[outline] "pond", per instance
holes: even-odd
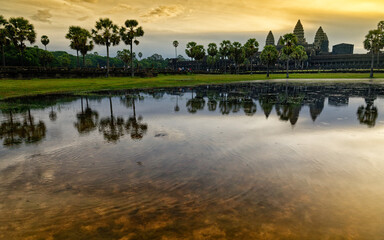
[[[84,96],[66,95],[42,96],[10,100],[3,105],[0,116],[0,239],[255,239],[383,239],[384,229],[384,85],[366,82],[315,83],[259,82],[182,88],[99,92]]]

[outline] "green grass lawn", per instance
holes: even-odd
[[[21,80],[0,80],[0,99],[22,96],[52,93],[81,93],[98,90],[114,90],[121,89],[144,88],[183,86],[191,86],[205,84],[230,83],[233,82],[259,80],[268,80],[264,74],[255,74],[253,75],[163,75],[152,78],[132,78],[128,77],[112,78],[94,78],[72,79],[43,79]],[[314,74],[291,74],[289,79],[363,79],[368,77],[369,73],[318,73]],[[274,74],[268,79],[285,79],[285,74]],[[384,73],[375,74],[375,78],[384,78]]]

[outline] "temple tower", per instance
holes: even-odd
[[[300,20],[299,19],[294,29],[293,33],[297,36],[298,40],[298,44],[303,45],[307,44],[306,40],[304,36],[304,30]]]
[[[266,42],[265,46],[271,45],[275,45],[274,35],[273,35],[272,31],[269,31],[268,36],[267,34]]]
[[[317,31],[315,37],[314,41],[314,45],[315,49],[320,51],[321,52],[329,52],[329,41],[327,35],[323,30],[321,26]]]

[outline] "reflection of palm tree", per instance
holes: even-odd
[[[363,124],[368,126],[369,127],[373,127],[375,126],[378,115],[378,111],[376,106],[373,105],[376,98],[377,97],[371,96],[367,96],[369,97],[365,98],[366,106],[360,106],[357,111],[358,121],[359,119],[360,124]]]
[[[20,122],[13,119],[13,115],[11,110],[10,109],[9,114],[8,121],[4,122],[0,125],[0,139],[4,139],[3,141],[3,145],[6,146],[12,146],[17,145],[22,143],[22,126]]]
[[[34,119],[31,113],[29,108],[27,112],[28,114],[24,120],[23,127],[22,125],[23,129],[24,136],[26,143],[35,143],[41,140],[45,137],[46,129],[44,122],[40,120],[37,124],[34,123]]]
[[[217,105],[217,101],[215,99],[211,98],[208,100],[207,107],[208,105],[208,110],[211,111],[216,111]]]
[[[128,134],[130,134],[132,140],[138,140],[142,139],[145,134],[146,134],[148,127],[146,123],[142,123],[142,116],[139,116],[137,120],[136,115],[135,98],[133,97],[131,98],[130,98],[132,102],[133,114],[133,116],[129,117],[129,118],[125,125],[125,128]]]
[[[54,122],[54,120],[55,122],[57,118],[57,114],[53,109],[53,107],[51,107],[51,111],[49,113],[49,119]]]
[[[88,100],[87,102],[87,106],[85,110],[85,112],[83,108],[83,100],[81,97],[81,112],[77,114],[77,122],[74,123],[74,125],[77,130],[80,134],[83,134],[88,133],[96,129],[98,120],[98,112],[91,109],[88,105]]]
[[[276,102],[276,98],[275,96],[267,95],[262,95],[260,99],[259,100],[260,105],[263,110],[264,114],[265,114],[266,118],[268,118],[272,110],[274,105]]]
[[[180,107],[178,105],[178,96],[176,96],[176,104],[174,108],[175,113],[176,112],[180,111]]]
[[[256,112],[257,108],[255,103],[254,103],[252,99],[248,98],[244,98],[246,99],[243,99],[242,103],[244,111],[244,113],[248,116],[253,116]]]
[[[205,105],[205,101],[203,97],[199,96],[193,97],[193,90],[192,92],[192,99],[188,100],[186,104],[187,109],[189,113],[196,113],[198,109],[199,110],[203,110]]]
[[[109,97],[110,107],[110,117],[107,117],[100,120],[99,127],[99,131],[103,133],[104,139],[108,141],[109,142],[117,142],[124,134],[123,128],[124,124],[124,119],[120,117],[115,118],[113,114],[113,110],[111,97]]]

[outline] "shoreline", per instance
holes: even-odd
[[[127,77],[122,78],[118,77],[112,78],[93,78],[71,79],[42,79],[20,80],[6,79],[0,80],[0,101],[14,98],[50,94],[81,94],[98,91],[159,88],[166,87],[189,87],[201,85],[238,83],[261,81],[281,81],[314,83],[319,82],[344,82],[349,81],[354,82],[359,81],[363,82],[384,83],[384,73],[377,73],[373,79],[368,78],[366,73],[322,73],[312,74],[291,74],[288,80],[284,74],[271,75],[269,79],[264,75],[255,74],[251,75],[231,75],[227,74],[219,75],[200,74],[192,75],[162,75],[150,78],[141,78],[137,77],[133,78]]]

